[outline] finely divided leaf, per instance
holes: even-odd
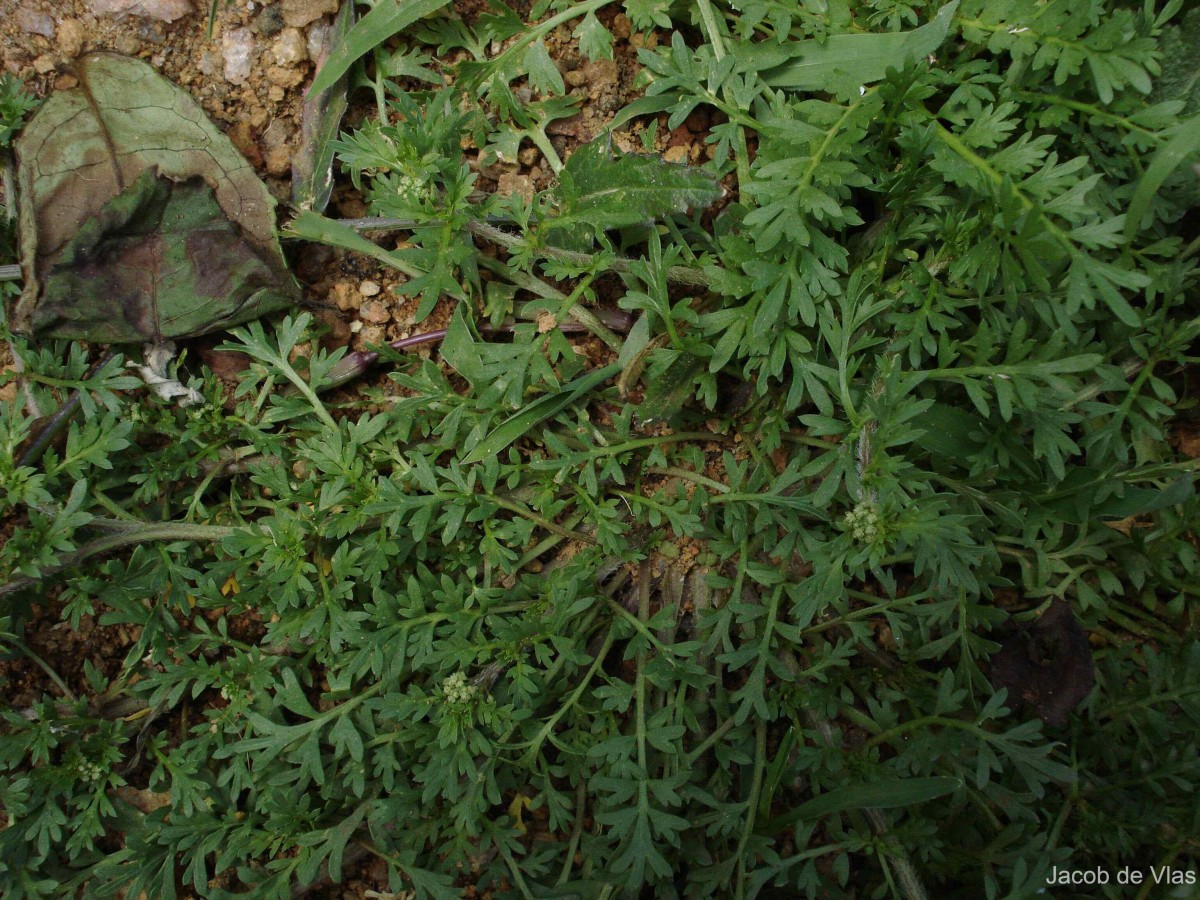
[[[667,163],[657,156],[612,153],[607,138],[600,138],[580,148],[570,157],[560,174],[558,193],[558,216],[546,223],[549,228],[562,228],[585,224],[599,230],[642,224],[691,208],[705,208],[721,197],[723,190],[717,181],[698,168]]]
[[[884,78],[888,69],[901,69],[935,52],[947,37],[952,19],[960,0],[953,0],[942,7],[929,23],[909,32],[870,34],[835,34],[823,41],[809,40],[780,44],[764,42],[749,46],[739,53],[742,70],[759,72],[762,80],[773,87],[797,90],[843,93]]]
[[[565,93],[565,86],[562,76],[542,40],[531,42],[523,57],[522,68],[529,80],[531,87],[542,94],[559,95]]]
[[[589,12],[584,18],[573,33],[579,43],[580,50],[589,60],[604,59],[613,59],[613,36],[603,24],[599,21],[594,12]]]

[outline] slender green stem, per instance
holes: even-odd
[[[573,707],[598,671],[613,643],[611,628],[584,677],[560,707],[543,725],[531,741],[528,748],[521,758],[524,765],[531,765],[542,744],[553,730],[559,720]]]
[[[487,494],[486,499],[498,506],[530,520],[561,537],[576,540],[589,545],[595,545],[598,541],[581,533],[568,530],[522,505],[494,494]],[[466,498],[472,495],[460,495]]]
[[[761,720],[756,723],[755,734],[755,761],[746,814],[736,853],[737,863],[737,871],[735,897],[739,899],[745,897],[745,882],[746,878],[745,853],[750,837],[753,833],[763,782],[763,778],[766,762],[766,723]]]
[[[19,576],[0,586],[0,596],[11,594],[40,583],[47,577],[79,564],[93,556],[126,546],[156,541],[216,541],[232,535],[239,530],[234,527],[165,522],[126,529],[120,533],[104,537],[84,545],[74,552],[62,558],[57,563],[44,567],[37,577]]]
[[[643,473],[683,479],[708,488],[719,494],[727,494],[730,490],[729,486],[689,470],[673,466],[662,467],[650,466],[642,469]]]
[[[731,730],[738,725],[734,718],[730,717],[714,730],[686,756],[689,767],[695,765],[703,756],[706,752]]]
[[[78,698],[61,676],[47,663],[14,634],[0,632],[0,642],[6,642],[12,645],[20,652],[35,663],[38,667],[42,669],[50,679],[62,692],[65,697],[74,703]]]
[[[468,224],[469,230],[480,238],[508,249],[526,245],[525,238],[478,220],[471,220]],[[589,267],[597,263],[597,255],[547,246],[533,246],[526,248],[535,255],[566,262],[583,267]],[[672,266],[667,269],[668,281],[699,287],[707,287],[710,282],[709,276],[701,269],[684,266]],[[604,265],[610,271],[624,273],[631,272],[636,261],[620,257],[603,259]]]

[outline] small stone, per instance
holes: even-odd
[[[521,165],[525,167],[531,167],[538,159],[541,151],[536,147],[528,147],[519,151],[518,156],[518,160]]]
[[[597,59],[586,64],[580,71],[584,79],[583,83],[588,85],[590,95],[594,97],[599,96],[615,87],[618,81],[618,69],[614,60],[604,59]]]
[[[207,50],[201,56],[198,62],[197,67],[201,73],[209,77],[214,77],[221,71],[223,64],[220,56],[215,51]]]
[[[347,282],[339,282],[334,284],[330,292],[330,297],[340,310],[347,311],[353,309],[357,309],[360,303],[359,297],[355,291],[353,285]]]
[[[54,37],[55,31],[54,22],[51,16],[44,12],[25,9],[20,9],[16,14],[16,23],[21,30],[26,33],[35,34],[50,38]]]
[[[111,15],[119,18],[132,15],[138,17],[155,19],[166,22],[173,22],[194,12],[191,0],[90,0],[89,6],[92,13],[99,15]]]
[[[59,24],[57,34],[57,44],[59,52],[65,57],[73,58],[79,55],[83,48],[86,35],[83,24],[76,18],[64,18]]]
[[[290,147],[284,146],[269,148],[264,155],[265,166],[269,175],[280,177],[289,174],[291,170],[291,164],[292,152]]]
[[[580,87],[587,83],[588,79],[588,72],[584,69],[577,69],[566,74],[564,79],[568,86],[573,87]]]
[[[367,325],[361,329],[357,336],[355,343],[355,349],[367,349],[372,346],[377,346],[386,342],[385,331],[381,325]]]
[[[359,293],[365,297],[373,297],[379,294],[381,290],[380,285],[373,281],[367,280],[361,283],[359,287]]]
[[[360,318],[364,321],[374,325],[381,325],[385,324],[390,320],[391,316],[389,311],[383,302],[378,300],[369,300],[361,305],[359,312]]]
[[[319,22],[308,29],[307,46],[307,55],[310,60],[319,65],[330,52],[334,37],[332,24],[325,22]]]
[[[325,15],[337,13],[339,5],[339,0],[283,0],[282,6],[283,18],[286,24],[293,27],[304,27]]]
[[[685,163],[688,159],[690,147],[682,144],[668,148],[664,155],[664,159],[669,163]]]
[[[245,84],[249,79],[251,73],[252,61],[256,48],[256,43],[252,32],[247,28],[236,28],[222,34],[222,54],[224,62],[224,77],[228,82],[238,85]]]
[[[33,63],[33,67],[38,74],[44,75],[54,70],[56,66],[55,58],[49,54],[45,54],[36,58]]]
[[[272,66],[267,69],[266,75],[267,81],[271,84],[285,89],[293,87],[300,83],[304,77],[304,73],[298,69],[292,68],[286,68],[279,66]]]
[[[74,89],[78,84],[78,80],[74,75],[68,74],[64,74],[56,78],[53,86],[55,91],[62,91]]]
[[[357,319],[350,323],[349,329],[352,334],[358,334],[362,330],[363,326],[363,322]]]
[[[263,160],[250,123],[243,119],[239,119],[227,130],[227,135],[237,149],[253,166],[257,167],[261,165]]]
[[[529,176],[510,173],[505,173],[498,178],[497,185],[497,193],[502,196],[511,195],[519,195],[528,202],[532,201],[534,194],[534,186]]]
[[[282,101],[286,94],[285,89],[278,85],[271,85],[267,91],[267,100],[273,103],[278,103]]]
[[[613,18],[612,27],[612,34],[618,39],[628,39],[631,33],[631,20],[623,13],[619,13]]]
[[[287,28],[276,38],[272,45],[272,54],[278,66],[288,66],[305,61],[307,57],[307,45],[303,34],[298,28]]]
[[[135,56],[141,48],[139,41],[132,35],[123,33],[117,37],[114,43],[114,48],[120,53],[130,56]]]
[[[284,29],[284,21],[281,8],[277,5],[269,5],[263,9],[256,22],[256,26],[261,34],[269,37],[277,34]]]

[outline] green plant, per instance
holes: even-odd
[[[228,405],[214,376],[203,380],[209,406],[180,410],[132,392],[117,358],[89,377],[82,349],[18,347],[37,403],[51,411],[82,386],[81,420],[36,464],[22,464],[22,445],[37,425],[21,408],[0,404],[0,504],[13,530],[0,552],[8,655],[55,669],[22,632],[33,603],[133,633],[119,661],[73,685],[56,671],[42,700],[5,714],[0,878],[8,896],[288,896],[366,853],[386,869],[388,890],[454,898],[468,886],[498,896],[1034,896],[1055,868],[1195,872],[1200,829],[1193,792],[1200,777],[1195,466],[1170,440],[1195,407],[1196,271],[1190,160],[1199,146],[1188,78],[1155,89],[1161,69],[1190,67],[1182,3],[843,0],[826,4],[626,2],[633,28],[675,30],[640,58],[645,95],[616,116],[618,125],[657,115],[673,130],[701,107],[712,115],[703,171],[615,151],[607,137],[552,155],[545,126],[569,107],[545,39],[563,25],[593,59],[610,52],[606,1],[535,5],[532,29],[500,3],[470,22],[454,13],[422,19],[382,1],[355,27],[342,58],[375,93],[380,116],[338,141],[339,158],[376,218],[407,219],[406,246],[392,251],[310,211],[293,221],[292,235],[337,244],[400,270],[424,320],[442,303],[451,314],[436,359],[390,354],[389,388],[327,393],[366,360],[318,350],[307,315],[237,328],[227,345],[252,359]],[[1097,685],[1061,726],[1043,726],[1037,701],[994,687],[988,658],[1061,600],[1091,635]],[[463,136],[487,159],[511,159],[527,139],[558,177],[531,201],[480,194]],[[464,58],[449,89],[406,91],[395,81],[425,54]],[[573,319],[598,337],[584,356],[557,325]],[[863,57],[880,70],[863,85],[847,66]],[[604,326],[613,304],[633,316],[626,329]],[[511,341],[484,339],[512,314]]]

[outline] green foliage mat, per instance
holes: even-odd
[[[403,249],[383,249],[312,210],[295,220],[292,235],[364,251],[403,273],[421,319],[449,303],[455,311],[435,359],[385,353],[390,389],[323,390],[366,361],[318,350],[308,315],[239,327],[227,343],[252,359],[231,402],[209,372],[205,406],[182,411],[140,392],[119,355],[92,371],[79,344],[14,345],[26,370],[17,404],[0,403],[0,597],[6,665],[45,675],[46,692],[28,708],[5,707],[0,747],[0,891],[7,897],[286,897],[371,859],[393,892],[497,897],[1030,897],[1061,872],[1112,872],[1094,896],[1132,896],[1114,878],[1123,865],[1186,881],[1200,855],[1200,697],[1195,462],[1178,448],[1196,432],[1197,182],[1200,20],[1178,0],[959,0],[940,6],[903,0],[539,1],[525,19],[498,3],[467,20],[440,2],[380,0],[349,32],[320,87],[343,76],[372,91],[380,114],[336,142],[338,158],[377,216],[410,221]],[[702,168],[620,152],[608,137],[561,155],[545,129],[575,110],[546,39],[569,31],[587,58],[612,56],[614,12],[663,39],[639,55],[644,96],[616,115],[649,148],[699,108],[712,119]],[[59,610],[68,630],[87,617],[133,635],[121,663],[69,681],[33,647],[27,624]],[[462,150],[468,136],[486,166],[536,146],[557,180],[531,200],[480,196]],[[29,403],[49,416],[78,388],[78,411],[63,441],[44,450]],[[0,80],[0,135],[11,140],[29,99]],[[585,357],[554,324],[570,321],[596,334]],[[460,60],[447,88],[432,58]]]

